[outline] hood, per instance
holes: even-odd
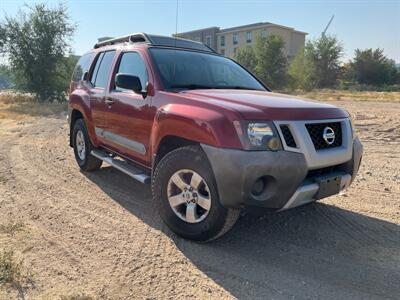
[[[348,117],[348,113],[344,110],[331,105],[287,95],[265,91],[218,89],[208,89],[206,90],[192,90],[180,92],[186,96],[185,97],[210,103],[219,107],[225,108],[236,111],[241,114],[244,119],[251,120],[306,120],[329,119],[343,118]]]

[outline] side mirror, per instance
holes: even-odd
[[[88,81],[88,76],[89,74],[87,70],[86,72],[84,72],[82,79],[82,81]]]
[[[131,90],[137,93],[143,93],[142,88],[142,86],[139,77],[127,74],[120,74],[120,73],[116,75],[115,79],[115,83],[116,87],[119,87],[125,89]]]

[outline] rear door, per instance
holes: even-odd
[[[92,71],[89,79],[90,85],[90,97],[92,118],[95,129],[96,135],[101,142],[106,143],[106,140],[98,133],[107,129],[107,113],[106,115],[107,110],[106,97],[113,64],[115,56],[115,51],[100,52],[97,56],[95,65]]]

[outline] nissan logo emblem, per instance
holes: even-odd
[[[335,141],[335,134],[334,130],[330,127],[325,127],[323,131],[323,138],[328,145],[330,145],[334,143]]]

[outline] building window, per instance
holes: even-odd
[[[206,45],[210,47],[211,47],[211,36],[206,36]]]
[[[261,32],[261,37],[265,38],[266,36],[267,38],[267,32],[264,28]]]
[[[247,43],[251,43],[252,41],[252,33],[253,32],[250,31],[246,32],[246,39]]]
[[[220,52],[221,55],[225,55],[225,49],[221,49]]]
[[[233,35],[233,43],[234,45],[238,44],[238,35],[239,34],[235,33]]]
[[[237,51],[237,47],[236,46],[233,50],[233,51],[235,55]]]
[[[220,39],[220,44],[221,46],[225,46],[225,36],[221,36]]]

